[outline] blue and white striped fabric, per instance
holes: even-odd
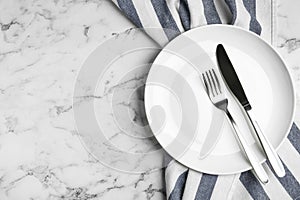
[[[250,30],[258,34],[261,34],[261,27],[256,18],[255,0],[179,0],[112,0],[129,19],[139,28],[154,28],[156,27],[168,29],[172,29],[174,31],[168,32],[169,31],[158,33],[148,33],[150,36],[161,44],[165,44],[175,37],[174,33],[180,33],[193,28],[209,24],[230,24],[242,27]]]
[[[200,173],[187,168],[174,160],[170,162],[166,169],[165,174],[167,199],[172,200],[184,199],[184,200],[233,199],[240,200],[255,199],[259,200],[266,199],[284,200],[293,199],[300,199],[300,131],[294,123],[291,131],[278,152],[285,166],[286,172],[286,176],[282,178],[277,177],[269,168],[266,168],[270,178],[270,182],[263,186],[253,175],[250,171],[235,175],[219,176]],[[146,28],[151,28],[155,27],[171,29],[175,32],[163,31],[159,33],[157,31],[148,33],[152,38],[162,45],[166,44],[178,34],[192,28],[208,24],[216,24],[220,23],[236,25],[252,31],[260,35],[264,28],[271,31],[270,27],[263,27],[261,22],[258,16],[263,16],[264,12],[271,8],[272,0],[264,0],[263,4],[254,0],[112,0],[120,9],[137,27]],[[256,5],[260,3],[261,9]],[[270,165],[266,162],[265,165]]]

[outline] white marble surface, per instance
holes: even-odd
[[[39,1],[33,0],[15,1],[0,1],[0,111],[0,199],[102,199],[164,199],[164,189],[163,174],[161,170],[139,174],[131,174],[117,171],[101,165],[87,153],[76,134],[72,103],[73,88],[77,73],[82,63],[92,50],[108,38],[134,26],[123,17],[110,1],[104,0],[92,1]],[[298,8],[300,4],[297,0],[280,1],[277,7],[277,35],[275,45],[283,56],[291,71],[295,81],[296,91],[300,93],[300,25]],[[300,126],[300,99],[297,95],[297,110],[295,120]]]
[[[277,3],[276,33],[277,37],[275,38],[275,42],[274,47],[275,45],[283,58],[291,72],[294,82],[295,89],[296,93],[296,106],[295,121],[298,126],[300,125],[300,19],[299,21],[300,14],[297,10],[300,5],[300,1],[290,0],[284,1],[282,0]]]

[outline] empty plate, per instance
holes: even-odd
[[[274,147],[278,148],[290,130],[294,114],[295,102],[295,95],[291,77],[286,66],[281,58],[272,47],[258,36],[252,33],[236,27],[224,25],[210,25],[188,31],[173,40],[159,53],[150,70],[147,80],[145,91],[145,109],[150,126],[155,136],[164,149],[174,158],[184,165],[198,171],[213,174],[232,174],[252,169],[243,153],[242,153],[224,113],[213,106],[207,95],[200,77],[201,73],[211,67],[218,69],[215,52],[217,44],[223,44],[233,64],[250,102],[259,124]],[[230,93],[226,90],[229,101],[229,108],[239,127],[242,132],[261,162],[265,161],[265,157],[251,132],[238,105]],[[200,158],[200,152],[204,142],[208,137],[216,137],[214,147],[210,153],[204,158]]]

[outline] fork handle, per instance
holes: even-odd
[[[283,165],[278,155],[273,147],[270,142],[262,131],[254,117],[251,111],[246,111],[247,115],[248,118],[251,123],[254,130],[257,136],[266,155],[271,165],[278,177],[282,177],[285,176],[285,170]]]
[[[262,165],[260,164],[258,159],[251,149],[248,145],[245,139],[239,130],[239,129],[235,121],[232,116],[228,110],[225,111],[228,118],[231,123],[232,127],[234,130],[236,134],[237,138],[240,143],[243,150],[245,154],[253,168],[254,175],[264,184],[268,183],[269,179],[267,174]]]

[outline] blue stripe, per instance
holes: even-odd
[[[199,185],[198,188],[195,198],[195,200],[208,200],[210,199],[213,192],[214,187],[216,183],[218,176],[215,175],[203,174]]]
[[[186,31],[190,29],[190,14],[188,6],[188,4],[187,0],[180,0],[179,13],[180,18],[182,23],[185,30]]]
[[[260,35],[262,30],[261,26],[257,20],[256,17],[256,0],[243,0],[243,3],[246,9],[249,13],[251,15],[250,26],[250,31],[254,32],[259,35]]]
[[[293,123],[291,130],[288,136],[288,138],[291,143],[295,148],[298,152],[299,154],[300,152],[300,131],[296,125],[297,124]]]
[[[216,9],[215,5],[213,0],[202,0],[203,5],[204,9],[204,13],[206,18],[207,24],[221,24],[221,21]]]
[[[241,174],[239,179],[246,189],[251,196],[254,200],[269,200],[269,198],[268,196],[259,182],[250,170],[242,173]]]
[[[158,18],[161,25],[164,29],[164,31],[167,36],[169,40],[171,40],[180,34],[180,30],[178,28],[174,19],[169,9],[165,0],[151,0],[151,2]]]
[[[171,193],[169,197],[169,200],[178,200],[182,199],[183,194],[185,186],[188,173],[189,170],[187,170],[179,176],[174,187],[174,188]]]
[[[231,22],[232,26],[235,22],[237,17],[237,11],[236,4],[235,0],[225,0],[225,1],[229,8],[232,14],[232,18]]]
[[[120,8],[125,14],[137,27],[141,28],[143,27],[140,20],[133,3],[131,0],[117,0],[118,4]]]
[[[267,162],[268,164],[279,181],[284,188],[291,197],[293,199],[300,198],[300,185],[299,183],[291,172],[284,163],[283,163],[285,170],[286,174],[285,176],[281,178],[277,176],[275,172],[273,170],[268,160]]]

